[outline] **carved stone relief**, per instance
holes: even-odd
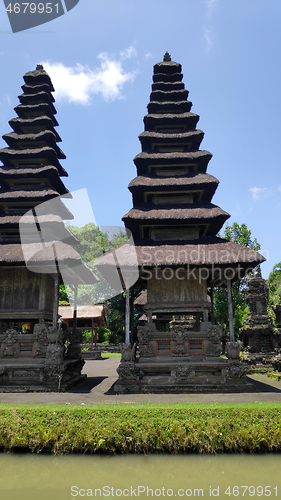
[[[220,356],[220,355],[222,351],[222,347],[220,343],[218,344],[208,344],[205,351],[206,355],[216,356]]]
[[[175,345],[173,348],[172,355],[175,356],[186,356],[188,354],[187,347],[183,344],[179,345]]]
[[[138,371],[136,367],[134,362],[126,362],[120,364],[117,369],[117,372],[121,380],[136,380],[138,377]]]
[[[139,347],[139,351],[140,357],[152,357],[156,354],[155,353],[154,349],[152,345],[142,345],[140,346]]]
[[[191,368],[185,365],[179,365],[171,370],[171,376],[175,381],[182,382],[189,380],[193,375]]]

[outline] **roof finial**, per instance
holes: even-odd
[[[171,57],[169,53],[166,51],[165,56],[164,54],[163,62],[167,62],[171,61]]]
[[[36,68],[37,72],[39,70],[43,70],[43,68],[44,70],[43,65],[39,64],[37,64]]]

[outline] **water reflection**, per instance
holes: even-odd
[[[2,500],[56,500],[90,498],[127,498],[174,497],[193,498],[197,497],[212,498],[259,498],[281,498],[281,481],[280,477],[281,455],[178,455],[151,455],[147,456],[137,455],[115,456],[81,456],[74,455],[58,457],[37,455],[0,454],[0,492]],[[224,494],[229,485],[231,495]],[[245,491],[241,486],[253,487]],[[240,488],[234,490],[235,485]],[[271,487],[266,490],[264,486]]]

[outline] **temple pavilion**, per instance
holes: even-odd
[[[134,348],[124,346],[122,361],[118,369],[119,379],[116,390],[185,391],[243,390],[245,386],[245,367],[241,367],[233,344],[229,348],[229,359],[221,359],[221,329],[215,325],[212,312],[213,302],[213,287],[218,286],[227,287],[229,300],[230,336],[233,343],[234,337],[232,318],[231,287],[234,281],[244,276],[265,259],[257,252],[216,236],[230,215],[211,202],[220,181],[206,171],[212,155],[207,151],[199,149],[204,133],[196,127],[200,117],[191,111],[192,104],[188,99],[188,93],[184,85],[181,65],[171,60],[170,55],[166,53],[163,61],[154,66],[152,90],[147,114],[144,118],[144,130],[139,137],[143,151],[134,158],[137,175],[129,184],[129,189],[132,194],[133,207],[123,218],[125,226],[133,235],[135,248],[125,244],[122,258],[120,252],[119,263],[124,277],[126,265],[128,276],[132,270],[133,262],[131,256],[136,250],[140,277],[130,292],[133,301],[137,291],[147,289],[144,307],[147,322],[138,328],[138,345],[136,358]],[[112,259],[110,252],[99,259],[99,270],[108,272]]]
[[[25,389],[57,387],[59,379],[60,388],[80,378],[82,364],[79,342],[74,335],[68,341],[68,352],[64,348],[68,333],[58,330],[58,291],[63,279],[77,287],[81,283],[91,283],[97,281],[89,269],[83,264],[77,251],[73,248],[78,242],[66,228],[63,221],[74,218],[61,199],[61,196],[71,196],[60,178],[68,175],[59,161],[66,157],[57,144],[62,140],[56,130],[57,123],[53,94],[54,89],[50,78],[40,64],[35,70],[24,74],[23,93],[19,96],[20,104],[14,108],[18,116],[8,122],[14,131],[3,136],[8,146],[0,150],[0,160],[4,163],[0,168],[0,366],[0,387],[13,389],[18,386]]]

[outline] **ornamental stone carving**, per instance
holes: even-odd
[[[2,377],[2,380],[6,380],[8,379],[8,375],[7,368],[5,367],[1,367],[0,370],[0,377]]]
[[[122,381],[127,380],[136,380],[138,377],[138,372],[136,368],[135,363],[131,361],[128,362],[120,364],[117,369],[117,374],[118,372],[119,377]]]
[[[64,370],[64,348],[62,340],[62,332],[61,328],[49,327],[48,330],[48,337],[49,343],[47,347],[44,368],[44,375],[45,379],[61,376]]]
[[[18,357],[18,350],[16,346],[4,346],[2,352],[2,357]]]
[[[44,369],[45,378],[57,377],[63,373],[64,369],[63,358],[63,354],[64,350],[62,346],[58,344],[49,344],[47,347],[45,362]]]
[[[170,330],[170,332],[172,336],[172,340],[179,344],[184,343],[188,338],[188,333],[189,333],[188,329],[184,326],[180,326],[176,325],[178,326],[173,326]]]
[[[240,353],[240,351],[242,347],[242,343],[238,342],[227,342],[225,347],[226,355],[228,359],[239,359]]]
[[[221,327],[217,325],[213,325],[207,329],[207,338],[213,342],[216,343],[220,342],[222,338],[223,333]]]
[[[227,376],[230,378],[241,378],[245,377],[248,372],[249,368],[248,365],[242,364],[238,363],[240,364],[233,364],[229,366],[228,372]]]
[[[48,329],[48,333],[47,334],[49,343],[52,344],[63,344],[63,332],[60,326],[58,328],[54,326],[50,326]]]
[[[144,326],[139,326],[137,332],[137,336],[140,343],[141,344],[145,344],[149,343],[152,337],[151,332],[149,329]]]
[[[185,365],[180,365],[172,369],[171,374],[171,376],[175,381],[182,382],[189,380],[192,376],[192,373],[191,368]]]
[[[221,352],[222,352],[222,348],[220,343],[218,344],[208,344],[208,346],[206,348],[205,353],[206,355],[215,356],[220,356]]]
[[[5,332],[4,336],[3,343],[8,344],[13,344],[17,343],[18,339],[18,334],[16,330],[12,329],[9,329]]]
[[[34,325],[34,327],[33,334],[37,336],[36,337],[37,341],[41,344],[46,345],[48,344],[48,330],[46,324],[41,322],[39,323]]]
[[[140,357],[153,357],[155,354],[155,352],[152,345],[143,345],[139,346],[139,351]]]
[[[175,345],[173,348],[172,356],[186,356],[188,354],[187,349],[187,347],[183,344],[179,345]]]
[[[121,355],[122,353],[121,363],[134,361],[135,359],[135,351],[136,346],[135,342],[132,348],[130,344],[123,343],[121,346]]]
[[[47,347],[47,346],[42,345],[44,346],[38,346],[38,347],[35,353],[35,356],[40,358],[44,358],[46,357]]]

